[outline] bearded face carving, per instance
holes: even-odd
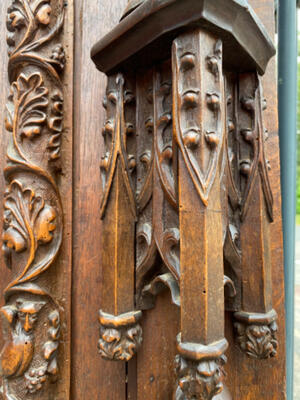
[[[18,299],[15,305],[10,305],[2,307],[1,312],[5,322],[9,325],[11,333],[10,340],[6,342],[1,353],[1,375],[4,377],[17,377],[23,375],[31,363],[34,351],[34,337],[33,330],[37,320],[40,311],[46,303],[42,301],[29,301]]]

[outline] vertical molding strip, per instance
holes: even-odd
[[[288,400],[292,400],[293,396],[294,354],[294,279],[295,273],[294,262],[295,238],[296,184],[296,162],[297,156],[296,151],[297,147],[296,143],[297,95],[297,86],[295,83],[297,79],[297,16],[296,1],[290,0],[281,0],[279,3],[279,37],[278,74],[279,106],[279,126],[281,169],[282,209],[283,228],[285,271],[285,297],[286,319],[287,386],[287,396]]]

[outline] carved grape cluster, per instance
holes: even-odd
[[[50,340],[44,344],[44,358],[47,362],[38,368],[31,368],[25,375],[25,384],[27,392],[31,394],[35,393],[41,390],[48,377],[52,377],[51,378],[53,382],[56,378],[58,373],[57,358],[57,350],[59,345],[60,327],[60,318],[59,313],[56,309],[50,313],[48,318],[50,327],[48,331],[49,337]]]
[[[43,365],[43,366],[37,369],[30,369],[30,371],[29,372],[25,374],[25,384],[27,393],[33,394],[41,390],[43,386],[47,379],[47,365]]]
[[[53,50],[52,53],[51,58],[57,65],[60,69],[61,70],[63,70],[65,66],[66,61],[65,52],[63,47],[62,44],[58,44]]]
[[[47,362],[47,373],[52,377],[52,381],[56,379],[58,372],[57,353],[59,345],[60,331],[60,316],[58,311],[54,309],[54,311],[50,313],[48,319],[50,327],[48,331],[49,339],[44,346],[44,357]]]
[[[60,90],[55,90],[51,96],[51,113],[48,119],[48,125],[50,129],[51,133],[51,137],[48,143],[49,155],[49,160],[52,164],[55,169],[59,171],[61,169],[61,165],[55,163],[60,159],[61,143],[61,138],[63,130],[63,115],[64,117],[63,108],[63,96]]]

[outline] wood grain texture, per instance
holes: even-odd
[[[284,299],[283,251],[282,240],[280,173],[278,131],[276,68],[276,60],[272,59],[263,78],[263,90],[267,103],[267,108],[264,112],[265,126],[269,133],[269,139],[266,143],[266,157],[271,164],[270,181],[274,197],[274,221],[270,228],[271,257],[272,263],[273,308],[277,310],[279,330],[277,335],[279,344],[277,357],[272,359],[258,362],[254,360],[250,360],[238,350],[237,346],[233,344],[232,320],[230,315],[226,314],[226,337],[231,344],[227,353],[228,359],[227,368],[228,374],[227,383],[234,399],[252,400],[260,398],[270,400],[281,400],[286,398],[285,387],[285,322]],[[274,4],[272,0],[249,0],[255,11],[266,27],[270,35],[274,38],[275,24],[273,8]]]
[[[266,143],[266,157],[271,166],[270,177],[271,185],[274,197],[274,223],[270,225],[270,234],[273,289],[273,306],[279,314],[279,325],[278,340],[280,344],[277,357],[267,361],[249,360],[237,347],[232,329],[233,323],[231,315],[227,312],[226,337],[230,344],[227,354],[229,358],[227,369],[227,376],[226,381],[233,398],[248,399],[266,398],[271,399],[285,399],[285,366],[284,343],[284,298],[282,244],[280,201],[280,186],[277,114],[276,88],[275,59],[269,65],[263,80],[264,92],[268,105],[267,109],[264,113],[265,126],[269,132],[269,139]],[[268,1],[260,2],[251,2],[272,36],[274,34],[273,3]],[[147,364],[138,356],[139,368],[137,378],[139,390],[143,396],[147,396],[147,392],[142,389],[146,383],[145,378],[140,371],[147,368]],[[154,391],[154,398],[160,399],[172,397],[171,391],[162,397],[159,391]],[[151,318],[157,318],[160,312],[157,306],[151,313]],[[167,379],[166,375],[160,376],[161,382]],[[159,326],[157,335],[161,335]],[[160,357],[159,351],[155,357]],[[144,346],[148,343],[146,338]],[[177,334],[174,329],[173,334]]]
[[[86,398],[121,400],[126,398],[125,364],[116,364],[102,360],[97,351],[97,344],[99,336],[98,311],[101,306],[101,283],[102,279],[100,246],[101,242],[101,229],[100,212],[101,190],[100,164],[104,149],[101,131],[105,121],[105,109],[101,106],[106,87],[106,78],[96,70],[90,58],[90,50],[92,45],[98,37],[109,31],[118,21],[126,5],[126,0],[115,2],[107,0],[97,0],[87,3],[85,1],[77,0],[75,10],[75,52],[74,61],[75,65],[74,92],[75,109],[74,114],[74,178],[74,210],[73,219],[74,223],[73,236],[74,243],[73,250],[73,285],[72,289],[73,299],[72,347],[73,351],[72,364],[72,399],[79,400]]]
[[[225,67],[247,71],[256,69],[260,72],[264,72],[269,60],[275,53],[275,48],[264,28],[251,7],[247,7],[247,3],[243,1],[221,0],[215,0],[213,5],[202,0],[185,0],[185,2],[169,0],[153,0],[142,2],[138,8],[104,37],[99,40],[93,47],[91,55],[100,71],[107,73],[125,67],[130,69],[135,68],[137,63],[141,66],[148,67],[170,57],[172,42],[179,34],[196,27],[204,28],[213,33],[217,32],[223,43],[224,51],[224,63]],[[161,24],[153,23],[157,18]]]
[[[9,83],[7,75],[7,62],[8,64],[7,46],[6,41],[2,38],[6,38],[6,24],[4,23],[6,16],[7,9],[10,3],[10,0],[6,0],[2,2],[1,1],[0,10],[1,21],[0,26],[0,34],[2,39],[0,41],[1,60],[0,67],[1,84],[0,89],[0,98],[1,132],[5,132],[5,120],[4,116],[5,110],[5,104],[6,104],[9,87]],[[1,275],[0,284],[0,293],[2,294],[11,279],[11,271],[7,269],[5,265],[4,259],[1,255],[0,262]],[[5,156],[5,152],[7,148],[8,140],[8,135],[0,135],[1,152],[0,161],[0,170],[3,171],[6,161]],[[0,172],[0,187],[1,193],[4,193],[5,189],[5,184],[4,175]],[[2,348],[4,341],[2,329],[0,329],[0,333],[1,347]],[[2,307],[4,304],[4,299],[1,294],[0,303]],[[1,222],[0,227],[0,233],[2,238],[3,225]],[[1,214],[2,212],[3,202],[1,199]]]
[[[160,400],[171,399],[174,388],[175,375],[174,368],[174,360],[176,352],[176,334],[180,331],[179,314],[179,308],[171,304],[170,294],[166,290],[158,297],[155,308],[146,312],[142,323],[144,335],[144,341],[147,345],[142,347],[137,356],[137,399],[155,399]]]
[[[70,199],[72,195],[72,162],[71,153],[72,143],[71,114],[72,92],[68,82],[65,87],[65,131],[62,150],[63,172],[59,184],[64,205],[65,221],[65,232],[59,258],[47,276],[49,280],[53,277],[61,276],[55,289],[58,294],[62,294],[66,317],[59,363],[63,366],[57,388],[59,393],[55,399],[62,400],[69,398],[69,364],[72,357],[71,398],[75,400],[87,398],[109,400],[166,400],[172,398],[176,378],[173,368],[176,352],[176,336],[180,330],[179,308],[172,305],[168,291],[159,294],[154,308],[145,312],[142,323],[144,331],[144,343],[136,359],[128,363],[112,363],[102,360],[97,353],[97,343],[99,336],[98,311],[101,306],[102,285],[101,256],[100,248],[102,235],[100,218],[101,190],[100,164],[104,149],[101,130],[106,118],[102,103],[106,85],[106,77],[97,71],[89,56],[91,45],[116,25],[128,1],[92,0],[88,5],[82,0],[75,0],[75,37],[74,118],[73,213]],[[270,179],[274,197],[274,223],[270,225],[273,287],[273,306],[279,314],[279,330],[278,335],[279,347],[277,357],[270,360],[249,360],[236,345],[233,330],[232,314],[226,313],[226,337],[229,343],[226,383],[234,399],[249,400],[259,399],[276,400],[285,399],[284,308],[283,268],[280,202],[279,159],[278,147],[275,60],[272,60],[263,79],[268,108],[264,113],[266,127],[269,132],[269,139],[266,145],[266,153],[271,166]],[[273,0],[249,0],[271,34],[274,34]],[[0,112],[2,116],[8,91],[6,43],[1,39],[0,46],[2,57],[0,68],[3,83],[0,89]],[[70,315],[67,311],[70,304],[69,299],[71,255],[71,239],[73,235],[72,317],[72,355],[68,349],[69,331],[68,326]],[[1,258],[1,270],[0,291],[4,291],[12,277]],[[70,37],[72,30],[72,11],[68,12],[64,35]],[[3,0],[0,5],[0,16],[5,16],[9,0]],[[7,137],[1,134],[0,141],[2,150],[7,147]],[[4,39],[6,29],[5,24],[0,24],[0,34]],[[0,190],[5,191],[4,179],[0,173]],[[72,72],[69,68],[64,75],[72,81]],[[72,55],[72,45],[68,38],[66,46]],[[5,159],[2,155],[0,165],[4,169]],[[161,178],[156,174],[156,182],[160,185]],[[150,140],[146,151],[154,145]],[[162,85],[166,78],[162,75]],[[169,140],[170,131],[165,139]],[[1,122],[4,131],[3,116]],[[171,221],[178,221],[172,216]]]
[[[70,391],[71,276],[72,224],[72,137],[73,101],[72,90],[73,68],[73,3],[65,4],[59,0],[54,2],[18,2],[4,2],[7,9],[8,48],[9,52],[8,77],[3,72],[3,82],[10,81],[12,89],[8,98],[5,125],[7,135],[4,141],[9,141],[5,170],[6,188],[4,204],[3,250],[7,266],[11,267],[10,282],[4,291],[6,304],[1,310],[5,337],[1,360],[3,383],[3,399],[9,398],[12,393],[15,397],[31,396],[38,392],[41,399],[54,396],[58,399],[68,399]],[[5,19],[6,11],[0,15]],[[65,21],[68,27],[63,29]],[[17,360],[23,358],[22,364]]]

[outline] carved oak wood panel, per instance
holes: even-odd
[[[230,346],[227,352],[227,371],[230,371],[230,379],[226,379],[232,394],[238,398],[253,399],[260,398],[269,399],[286,399],[285,386],[285,375],[281,373],[285,370],[285,351],[284,296],[282,239],[280,184],[280,173],[278,131],[277,102],[277,88],[274,84],[276,77],[276,61],[272,59],[262,80],[263,92],[267,107],[263,112],[265,129],[268,129],[268,139],[265,143],[265,154],[271,168],[268,172],[273,195],[273,221],[270,231],[270,246],[272,265],[272,297],[273,307],[277,312],[279,321],[277,335],[277,339],[280,344],[277,350],[277,356],[259,364],[254,359],[244,363],[245,357],[237,347]],[[262,1],[256,0],[248,0],[265,25],[268,31],[273,37],[275,29],[275,23],[273,17],[273,2],[269,0]],[[230,343],[233,339],[233,331],[231,315],[226,314],[226,336]],[[251,376],[254,367],[257,371],[256,380],[250,382],[249,376]],[[239,365],[238,371],[235,365]]]
[[[120,15],[125,3],[112,4],[108,1],[95,4],[88,9],[80,3],[76,17],[77,35],[75,39],[76,94],[75,99],[76,114],[75,177],[74,251],[73,358],[72,398],[85,398],[86,393],[95,398],[123,399],[150,398],[172,398],[176,377],[172,369],[176,352],[176,336],[180,330],[180,270],[179,255],[183,248],[180,240],[178,175],[184,170],[188,182],[190,177],[181,156],[181,151],[174,142],[172,107],[172,85],[170,60],[138,73],[136,86],[131,84],[132,77],[123,72],[125,91],[129,82],[135,96],[134,108],[141,107],[142,111],[137,113],[135,132],[131,138],[136,138],[136,142],[128,153],[138,220],[135,231],[137,276],[135,293],[119,290],[115,299],[126,299],[128,307],[115,313],[143,309],[143,317],[139,322],[143,329],[144,342],[137,355],[137,360],[125,365],[102,360],[97,355],[97,343],[99,338],[98,313],[99,308],[112,314],[109,298],[101,288],[100,243],[102,239],[99,220],[95,215],[100,216],[100,165],[105,166],[101,157],[108,151],[102,148],[102,124],[108,121],[100,106],[104,93],[104,80],[87,61],[91,37],[96,38],[98,29],[110,28]],[[251,228],[249,209],[245,219],[241,219],[239,206],[239,183],[245,176],[240,175],[240,160],[232,157],[232,153],[238,153],[239,143],[251,152],[241,158],[251,160],[253,152],[245,137],[249,132],[239,133],[249,128],[249,113],[245,110],[246,127],[239,127],[237,88],[232,87],[238,79],[224,71],[225,79],[231,82],[226,88],[227,113],[232,116],[226,122],[227,127],[223,145],[230,148],[220,154],[220,166],[222,219],[218,219],[218,226],[222,226],[218,237],[224,248],[225,302],[228,311],[225,336],[229,343],[227,352],[226,383],[233,398],[262,398],[271,399],[284,398],[284,360],[282,266],[280,235],[278,164],[276,121],[276,96],[273,92],[273,65],[262,82],[265,86],[263,96],[267,98],[268,107],[263,113],[265,126],[269,131],[269,138],[265,143],[265,157],[271,167],[268,173],[273,196],[273,222],[270,226],[270,214],[265,204],[265,194],[262,184],[256,186],[261,211],[255,215],[262,232],[270,231],[269,251],[273,270],[272,300],[268,295],[266,304],[260,291],[254,292],[257,303],[252,302],[249,295],[243,298],[242,286],[249,281],[240,268],[243,247],[247,246],[247,231],[242,224]],[[59,381],[32,394],[27,392],[26,398],[68,398],[68,329],[63,323],[69,318],[68,305],[70,254],[71,209],[70,204],[71,189],[70,170],[71,159],[70,66],[68,62],[70,43],[67,39],[65,72],[60,73],[64,88],[64,129],[62,135],[62,173],[57,172],[57,166],[51,170],[62,199],[64,217],[62,245],[54,263],[33,283],[48,289],[51,281],[51,295],[65,308],[60,310],[62,333],[58,349]],[[279,344],[276,357],[263,361],[248,358],[239,348],[233,328],[232,312],[244,311],[258,313],[271,311],[273,307],[276,311],[279,319],[277,338]],[[48,315],[49,304],[42,305],[45,295],[9,295],[6,305],[7,316],[19,314],[24,320],[24,330],[29,329],[37,313],[38,319],[34,326],[35,349],[33,357],[37,366],[40,360],[37,355],[49,328]],[[41,196],[41,182],[28,172],[20,171],[11,173],[23,183],[23,187],[13,185],[7,196],[21,192],[34,184],[34,199]],[[26,249],[12,257],[12,265],[16,274],[4,270],[3,290],[18,277],[15,260],[25,255]],[[40,236],[37,254],[42,255],[53,245],[58,226],[50,232],[52,240],[44,244],[45,236]],[[65,41],[70,32],[71,9],[67,7],[64,26],[59,42]],[[263,1],[255,9],[267,22],[271,20],[270,5]],[[19,396],[24,386],[15,386],[12,381],[22,381],[22,377],[9,378],[8,390]],[[38,67],[31,68],[27,61],[18,73],[43,73]],[[258,242],[257,258],[266,266],[268,258]],[[46,74],[43,85],[53,89],[55,82]],[[36,131],[35,144],[43,137],[46,128],[43,124],[41,134]],[[108,328],[114,327],[115,321],[103,316]],[[177,365],[179,374],[186,374],[186,365]],[[195,204],[201,203],[198,192],[193,190]],[[11,138],[11,132],[7,131],[1,142]],[[131,210],[125,221],[132,225]],[[55,196],[49,196],[50,206],[55,203]],[[223,284],[219,275],[219,288],[224,293]],[[32,143],[24,135],[21,143]],[[265,280],[265,288],[270,287],[270,278]],[[172,294],[161,293],[168,286]],[[4,184],[9,188],[14,179],[9,180]],[[220,396],[230,396],[225,388]],[[125,120],[132,117],[125,110]],[[257,275],[266,270],[257,268]],[[4,284],[7,275],[11,278]],[[132,126],[126,127],[133,133]],[[104,17],[100,22],[99,13]],[[116,287],[121,287],[116,279]],[[6,251],[8,262],[10,254]]]
[[[72,172],[72,155],[70,151],[72,143],[72,65],[68,51],[73,51],[70,36],[72,25],[64,30],[64,23],[72,21],[72,3],[69,7],[61,1],[34,1],[23,0],[9,2],[7,10],[8,77],[10,86],[6,107],[5,126],[8,143],[4,170],[5,184],[2,241],[3,254],[6,265],[11,271],[10,280],[4,291],[5,304],[1,309],[3,333],[3,345],[0,358],[2,382],[1,394],[4,399],[14,399],[56,396],[69,397],[70,357],[70,298],[71,264],[70,252]],[[65,102],[66,90],[71,95]],[[64,160],[64,154],[68,155],[69,159]],[[66,203],[70,209],[65,211]],[[68,115],[64,117],[67,109]]]
[[[118,70],[122,70],[126,80],[126,73],[136,71],[136,89],[136,154],[128,153],[124,158],[127,162],[134,160],[132,167],[136,172],[136,190],[133,203],[136,208],[136,272],[135,309],[147,310],[155,306],[155,297],[168,287],[174,304],[180,307],[180,333],[177,337],[177,355],[175,359],[177,386],[173,392],[173,399],[195,398],[210,399],[221,392],[220,398],[230,398],[229,389],[223,388],[226,341],[224,337],[224,309],[234,312],[235,341],[230,331],[226,333],[233,347],[235,342],[246,356],[259,360],[277,356],[277,313],[273,310],[272,289],[271,224],[274,218],[273,195],[269,177],[271,166],[265,151],[267,132],[264,127],[263,112],[266,106],[259,77],[252,64],[254,58],[259,72],[259,50],[256,54],[244,43],[241,50],[248,52],[251,73],[241,73],[245,66],[242,61],[237,69],[239,54],[233,62],[222,20],[224,16],[204,5],[205,11],[199,18],[199,29],[190,30],[190,21],[185,15],[182,24],[187,24],[186,34],[176,30],[170,21],[163,20],[171,34],[162,36],[164,55],[151,52],[157,47],[157,29],[149,31],[148,18],[154,18],[154,13],[173,12],[176,7],[180,19],[180,6],[178,2],[160,4],[159,0],[151,3],[146,0],[137,3],[131,2],[125,14],[124,21],[93,48],[92,56],[97,66],[114,79]],[[126,37],[140,49],[141,41],[133,39],[132,34],[143,17],[145,24],[142,30],[150,35],[144,49],[149,52],[144,62],[139,58],[143,53],[131,48],[127,61],[122,44]],[[258,36],[265,35],[262,40],[272,53],[270,41],[260,23],[256,19]],[[125,184],[119,202],[130,208],[131,199]],[[133,174],[124,161],[121,172],[124,183]],[[239,18],[232,35],[244,36]],[[240,13],[250,11],[247,17],[254,15],[248,5],[239,3]],[[209,14],[215,12],[215,30],[208,24]],[[122,344],[123,327],[112,341]],[[104,249],[105,257],[112,258],[106,250],[113,241],[107,233],[109,243]],[[127,333],[134,321],[128,319],[124,322]],[[134,133],[134,122],[122,129]],[[125,301],[124,287],[120,282],[119,294]],[[105,286],[109,286],[115,280],[109,278],[107,270]],[[130,224],[119,226],[126,236]],[[107,48],[121,51],[122,55],[119,62],[114,51]],[[154,64],[145,70],[136,68],[135,63],[143,67],[150,64]],[[137,380],[138,394],[142,393],[138,377],[132,377]],[[170,53],[165,49],[173,44],[171,65]],[[169,103],[170,90],[173,92],[173,104]],[[119,185],[117,173],[112,184]],[[155,381],[155,375],[150,375],[150,383]],[[159,397],[159,384],[154,391]],[[161,63],[163,57],[170,60]],[[231,385],[232,393],[237,389]]]

